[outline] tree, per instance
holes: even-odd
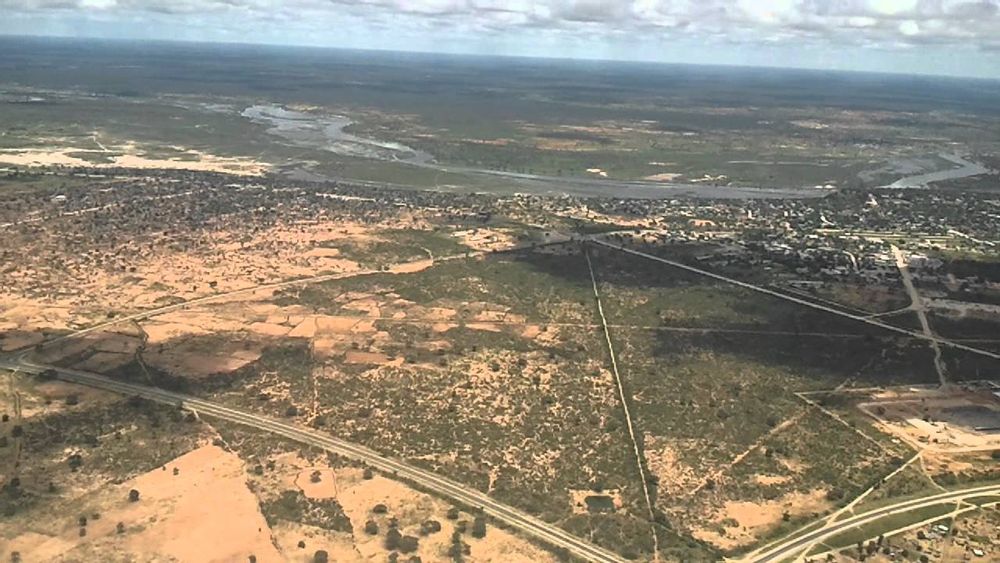
[[[138,502],[140,498],[140,492],[135,489],[131,489],[128,494],[128,498],[129,502]]]
[[[372,512],[376,514],[384,514],[388,512],[388,510],[387,505],[379,503],[381,504],[377,504],[372,508]]]
[[[450,520],[457,520],[460,514],[459,509],[455,507],[451,507],[447,512],[446,517]]]
[[[365,525],[364,529],[366,533],[373,536],[379,534],[379,528],[376,522],[372,520],[368,520]]]
[[[364,470],[363,475],[363,479],[368,480],[372,479],[374,477],[374,473],[372,469],[367,467]]]
[[[441,525],[438,521],[434,520],[427,520],[421,524],[421,535],[427,535],[438,532],[442,529]]]
[[[456,533],[452,537],[452,542],[448,552],[449,557],[451,557],[453,561],[460,562],[463,560],[464,547],[465,547],[460,534]]]
[[[480,539],[486,536],[486,520],[484,516],[478,514],[474,520],[471,534],[475,537]]]
[[[387,550],[394,551],[399,547],[402,536],[398,529],[392,526],[387,533],[385,541],[385,546]]]
[[[314,555],[313,560],[314,563],[328,563],[329,559],[328,553],[324,550],[317,550]]]
[[[401,538],[399,542],[399,550],[403,553],[411,553],[417,550],[419,546],[419,539],[413,536],[406,535]]]

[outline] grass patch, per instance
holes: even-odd
[[[876,537],[890,533],[901,528],[927,520],[945,516],[954,511],[954,503],[936,505],[920,508],[897,514],[892,514],[873,522],[849,530],[825,540],[824,544],[832,549],[839,549],[849,547]]]

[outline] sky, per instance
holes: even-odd
[[[0,34],[278,44],[409,51],[810,68],[1000,78],[1000,0],[389,0],[0,0]]]

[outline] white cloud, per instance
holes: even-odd
[[[80,5],[83,8],[105,9],[109,9],[114,7],[118,4],[116,0],[81,0]]]
[[[893,15],[911,11],[918,6],[918,0],[871,0],[870,3],[872,9],[877,13],[887,15]]]
[[[906,36],[914,36],[920,34],[920,27],[918,23],[911,20],[907,20],[900,23],[898,27],[901,33]]]
[[[623,37],[700,42],[723,41],[727,43],[785,45],[794,50],[807,43],[835,48],[842,45],[886,46],[929,43],[995,49],[1000,35],[1000,0],[284,0],[0,0],[0,13],[27,19],[52,15],[118,18],[124,25],[152,20],[164,25],[188,26],[193,20],[213,19],[212,29],[237,37],[247,29],[263,30],[292,38],[303,32],[321,38],[325,29],[328,40],[335,44],[345,21],[368,28],[402,31],[434,29],[442,40],[452,36],[475,40],[485,34],[502,38],[528,33],[578,43]]]

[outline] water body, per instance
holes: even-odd
[[[365,138],[343,131],[354,122],[346,117],[317,115],[288,109],[277,104],[259,104],[245,109],[241,114],[244,118],[269,126],[268,133],[277,136],[294,145],[325,150],[341,155],[397,162],[451,173],[501,178],[509,182],[508,186],[490,191],[498,193],[525,193],[539,195],[569,195],[583,197],[611,197],[633,199],[667,199],[679,197],[689,197],[709,199],[768,199],[815,198],[827,196],[831,191],[810,188],[792,189],[709,186],[704,185],[543,176],[438,164],[430,153],[409,147],[400,143]],[[338,180],[300,167],[288,167],[284,173],[291,178],[310,181]],[[477,191],[475,187],[445,186],[441,191],[467,192]],[[393,185],[398,188],[408,187]]]
[[[986,174],[990,171],[979,163],[969,161],[958,155],[952,154],[939,154],[940,157],[955,164],[955,168],[924,173],[904,177],[883,187],[894,189],[927,189],[931,183],[951,180]]]
[[[396,161],[412,164],[423,165],[433,161],[433,157],[428,153],[398,143],[366,138],[348,133],[344,130],[354,122],[345,116],[321,116],[288,109],[278,105],[268,104],[261,104],[246,108],[240,115],[254,122],[269,125],[268,133],[278,136],[295,145],[319,149],[346,156],[359,157]]]

